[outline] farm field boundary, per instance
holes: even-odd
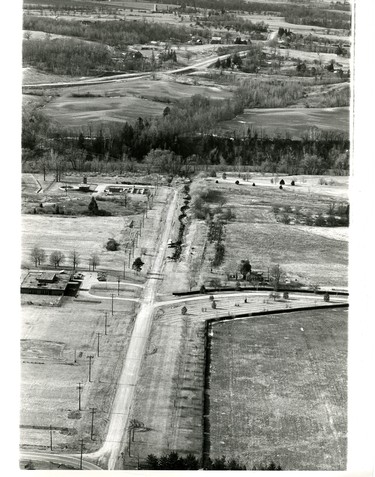
[[[274,310],[241,314],[236,315],[211,318],[204,321],[204,347],[205,351],[204,360],[204,377],[203,410],[203,416],[202,420],[203,424],[203,433],[202,456],[203,466],[204,468],[210,457],[210,420],[209,416],[210,408],[210,396],[209,392],[210,386],[210,373],[211,365],[212,337],[211,328],[214,323],[229,321],[234,319],[258,316],[274,315],[305,311],[319,310],[327,308],[349,308],[349,303],[341,303],[339,304],[314,306],[310,307],[302,307],[291,309]]]

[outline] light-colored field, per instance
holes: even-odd
[[[346,466],[347,404],[347,310],[321,310],[317,311],[259,317],[213,325],[210,390],[210,425],[211,459],[225,455],[229,458],[234,457],[251,469],[253,465],[274,461],[285,470],[344,470]]]
[[[61,82],[74,81],[80,79],[79,77],[75,77],[63,75],[57,75],[40,72],[33,67],[22,67],[22,80],[24,84],[43,83],[54,83]],[[28,95],[23,95],[26,96]]]
[[[99,254],[100,262],[98,269],[106,269],[123,271],[124,261],[128,270],[128,253],[124,254],[122,230],[127,229],[130,222],[134,220],[135,227],[139,227],[142,216],[93,217],[75,216],[37,215],[22,215],[22,262],[24,266],[33,267],[29,252],[35,245],[45,250],[47,261],[51,251],[58,250],[64,253],[66,259],[61,265],[72,265],[68,254],[75,249],[80,255],[80,267],[84,269],[88,268],[90,256],[94,252]],[[168,190],[159,188],[155,198],[153,208],[147,213],[138,243],[131,261],[136,257],[141,255],[141,248],[145,249],[146,253],[142,258],[145,264],[143,268],[144,273],[148,270],[157,246],[157,239],[160,229],[160,223],[163,213]],[[121,244],[120,250],[111,252],[106,250],[105,245],[109,238],[113,238]],[[99,202],[99,207],[104,209],[105,205]]]
[[[277,177],[270,175],[250,174],[249,181],[244,180],[244,173],[228,173],[226,181],[222,179],[220,171],[217,178],[204,180],[215,193],[218,205],[222,200],[237,216],[225,226],[225,252],[223,265],[211,270],[211,261],[214,257],[214,245],[207,243],[205,257],[201,266],[199,283],[206,283],[215,278],[226,282],[226,272],[236,272],[241,260],[249,260],[254,269],[265,271],[273,264],[278,263],[286,272],[291,281],[297,280],[306,284],[318,284],[322,286],[346,286],[348,269],[348,229],[340,227],[333,228],[286,225],[277,222],[272,206],[284,207],[288,206],[294,209],[297,205],[303,211],[308,211],[313,214],[326,213],[330,204],[347,200],[348,188],[348,177],[324,177],[328,184],[332,178],[332,185],[320,185],[318,176],[282,176],[287,185],[281,190],[277,187],[281,176]],[[296,182],[295,186],[288,185],[293,178]],[[235,185],[236,180],[240,181],[240,185]],[[252,186],[253,181],[257,187]]]
[[[90,123],[95,123],[135,121],[138,117],[148,118],[162,115],[163,110],[170,102],[178,99],[187,98],[197,94],[209,97],[213,99],[222,99],[232,97],[232,92],[227,89],[206,82],[201,85],[194,85],[192,80],[183,82],[167,79],[155,80],[145,78],[115,83],[68,88],[60,91],[60,96],[53,99],[44,108],[45,113],[60,123],[72,127],[86,127]],[[102,97],[72,97],[72,93],[82,95],[87,93],[98,95]]]
[[[171,301],[170,304],[161,306],[156,312],[141,377],[138,384],[131,418],[139,420],[144,423],[146,430],[135,434],[135,441],[131,445],[131,458],[125,459],[125,469],[135,469],[138,457],[142,463],[150,452],[160,456],[172,449],[182,454],[190,452],[200,458],[202,446],[202,438],[204,343],[204,320],[218,316],[225,316],[231,312],[242,313],[285,308],[286,307],[311,306],[316,302],[323,305],[323,297],[314,295],[306,296],[291,295],[289,300],[271,301],[266,295],[254,292],[228,294],[218,297],[215,293],[216,310],[212,309],[208,295],[195,296]],[[188,311],[186,315],[181,315],[181,308],[185,305]],[[245,296],[249,302],[244,303]]]
[[[315,61],[321,62],[325,65],[329,63],[333,60],[336,62],[340,63],[348,69],[350,65],[350,58],[343,57],[339,57],[335,54],[331,53],[318,53],[298,50],[292,49],[278,49],[277,52],[279,56],[284,57],[291,59],[299,59],[303,61],[312,63]],[[265,47],[264,51],[270,54],[273,52],[273,49],[269,47]]]
[[[322,37],[326,37],[332,40],[337,40],[348,41],[349,36],[347,31],[340,30],[336,29],[329,29],[329,35],[327,35],[327,28],[310,26],[311,25],[304,25],[292,24],[285,21],[284,17],[258,15],[254,14],[255,15],[247,15],[241,16],[244,18],[253,22],[260,22],[262,21],[269,25],[270,30],[278,30],[279,27],[290,29],[293,33],[298,34],[306,35],[311,34]]]
[[[249,180],[244,181],[244,171],[242,170],[238,173],[228,173],[226,181],[221,178],[215,179],[219,181],[220,187],[224,189],[226,194],[231,194],[237,197],[242,195],[243,193],[250,194],[253,203],[253,198],[259,198],[270,205],[272,202],[285,203],[300,205],[308,205],[313,208],[321,203],[327,205],[329,199],[348,201],[349,179],[347,176],[338,176],[298,175],[283,175],[250,173]],[[286,184],[282,192],[275,185],[283,178]],[[259,189],[251,187],[253,182],[261,188]],[[295,186],[288,186],[293,179],[295,182]],[[240,187],[234,185],[236,180],[239,180]],[[212,183],[213,179],[206,180]],[[325,183],[321,184],[322,178]]]
[[[84,438],[86,449],[98,447],[103,437],[116,385],[116,380],[121,370],[123,361],[131,331],[135,312],[135,304],[115,299],[114,316],[111,315],[111,300],[93,302],[77,301],[72,298],[64,298],[62,306],[58,308],[30,306],[22,306],[21,359],[21,435],[20,442],[23,448],[47,448],[50,443],[49,425],[53,427],[53,444],[55,449],[78,449],[78,439]],[[81,408],[82,412],[74,418],[70,412],[78,410],[78,382],[83,384]],[[97,408],[94,426],[95,441],[90,441],[91,407]],[[94,355],[92,363],[92,383],[88,382],[88,355]],[[104,331],[104,312],[108,313],[108,323],[107,336]],[[99,358],[97,355],[97,333],[100,333],[100,341]]]
[[[249,259],[256,269],[267,270],[268,266],[277,263],[284,269],[290,278],[297,278],[304,283],[316,283],[322,286],[347,286],[348,260],[348,246],[347,242],[332,239],[310,233],[307,227],[303,230],[294,228],[293,226],[281,224],[245,224],[234,223],[226,225],[226,261],[235,263],[242,259]]]
[[[148,100],[134,97],[114,97],[110,98],[106,97],[102,98],[94,97],[96,98],[72,98],[58,99],[48,104],[44,109],[47,115],[52,117],[61,124],[72,127],[80,128],[85,127],[89,124],[93,124],[94,126],[108,122],[118,122],[135,121],[138,117],[149,118],[160,116],[166,104],[153,102]]]
[[[263,130],[265,134],[271,135],[288,133],[294,138],[300,138],[310,127],[316,127],[322,130],[334,130],[348,134],[350,114],[348,106],[340,108],[288,108],[266,109],[248,109],[242,114],[229,121],[222,122],[221,126],[224,130],[231,131],[246,131],[248,127],[252,127],[258,130]]]

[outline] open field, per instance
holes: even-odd
[[[263,21],[268,24],[270,30],[276,30],[280,27],[287,29],[290,29],[293,33],[298,34],[306,35],[311,34],[322,37],[326,37],[330,39],[345,41],[348,41],[348,32],[343,30],[333,29],[329,29],[329,34],[327,34],[327,28],[319,27],[308,25],[293,24],[285,21],[284,17],[282,17],[267,15],[268,16],[255,14],[253,15],[240,15],[238,16],[253,22],[259,22]]]
[[[129,225],[133,219],[136,228],[138,228],[143,215],[135,215],[111,217],[105,217],[99,216],[95,217],[27,214],[22,216],[22,262],[24,266],[33,266],[30,257],[30,251],[36,245],[45,250],[47,259],[53,250],[60,250],[67,257],[62,265],[71,265],[69,255],[72,250],[76,250],[80,255],[80,267],[87,270],[91,253],[98,253],[100,260],[99,269],[106,269],[122,271],[125,263],[128,270],[128,253],[124,253],[124,240],[123,229],[127,230],[126,235],[130,234]],[[144,263],[143,272],[147,271],[151,263],[153,255],[157,249],[157,238],[160,231],[160,224],[164,214],[165,201],[169,191],[163,188],[159,188],[153,202],[153,208],[147,213],[138,243],[134,252],[134,257],[141,256],[141,248],[145,251],[143,258]],[[107,251],[105,245],[109,238],[113,238],[121,244],[119,251]],[[49,192],[51,201],[57,201],[53,192],[66,182],[60,184],[52,183]],[[106,204],[99,201],[99,208],[107,209]],[[89,202],[90,196],[86,195],[86,202]],[[123,208],[121,204],[116,206]]]
[[[309,233],[308,227],[302,230],[293,228],[293,226],[281,224],[240,224],[228,224],[226,228],[226,261],[235,263],[242,259],[249,259],[256,269],[267,270],[267,266],[277,263],[284,269],[290,279],[297,278],[300,282],[310,284],[318,284],[324,286],[347,286],[348,262],[348,246],[347,242],[324,237]]]
[[[106,122],[120,122],[124,123],[127,121],[134,122],[138,117],[149,118],[161,116],[166,104],[153,102],[149,100],[132,97],[109,97],[97,98],[72,98],[58,99],[48,104],[44,109],[47,115],[52,117],[62,125],[81,129],[90,124],[95,127]]]
[[[80,79],[79,77],[75,77],[64,75],[59,75],[49,74],[39,71],[33,67],[22,67],[22,80],[24,84],[43,83],[55,83],[60,82],[75,81]],[[27,94],[24,94],[23,97],[24,98],[28,96]]]
[[[266,109],[248,109],[242,114],[229,121],[222,122],[220,125],[222,129],[227,131],[246,132],[248,127],[252,127],[257,130],[261,130],[268,135],[283,134],[288,133],[293,138],[300,138],[309,128],[314,127],[324,130],[334,130],[349,134],[349,122],[350,116],[348,107],[340,108],[288,108]]]
[[[250,469],[253,465],[273,461],[281,465],[283,470],[342,470],[346,469],[347,395],[346,389],[347,351],[347,310],[328,310],[259,317],[213,325],[210,389],[210,422],[211,458],[225,456],[237,458]]]
[[[147,118],[161,116],[164,109],[171,102],[198,94],[215,99],[224,99],[232,96],[232,92],[206,81],[201,85],[194,85],[192,80],[176,81],[169,79],[154,80],[149,78],[138,78],[117,83],[84,86],[70,88],[59,91],[60,96],[53,99],[44,107],[43,111],[62,125],[84,129],[91,123],[98,124],[108,122],[116,122],[135,121],[138,117]],[[98,97],[72,97],[72,94],[82,95],[90,93]]]
[[[286,307],[312,306],[315,302],[324,304],[323,298],[318,296],[307,296],[292,294],[289,300],[270,300],[260,293],[252,292],[248,293],[229,293],[218,297],[215,293],[216,310],[212,309],[208,294],[171,301],[165,305],[161,304],[155,314],[149,343],[145,358],[142,374],[137,385],[135,403],[131,418],[142,421],[147,429],[142,432],[136,432],[135,439],[131,446],[131,458],[126,459],[126,468],[135,468],[138,455],[142,463],[150,452],[160,456],[172,449],[183,454],[191,452],[200,458],[202,446],[202,430],[201,423],[203,411],[202,402],[203,383],[204,321],[215,316],[223,316],[234,310],[239,313],[278,309]],[[181,315],[181,309],[184,304],[187,308],[187,315]],[[245,296],[249,301],[244,303]],[[207,309],[202,313],[202,308]]]
[[[342,57],[343,56],[338,57],[336,54],[330,53],[318,53],[287,48],[284,49],[278,49],[277,52],[278,56],[284,57],[290,59],[299,59],[306,62],[311,62],[318,61],[318,63],[322,62],[324,65],[328,64],[332,60],[340,63],[348,69],[350,65],[350,58]],[[274,50],[269,47],[265,47],[263,51],[270,53]]]
[[[40,449],[48,448],[50,442],[49,425],[53,430],[53,445],[56,450],[78,449],[78,439],[84,438],[86,450],[98,447],[103,437],[116,385],[116,380],[121,370],[133,324],[136,304],[115,299],[115,313],[111,315],[111,300],[86,301],[82,299],[64,298],[62,306],[57,308],[28,306],[22,306],[21,359],[21,436],[20,441],[23,448]],[[97,408],[94,427],[95,441],[90,441],[91,407]],[[71,411],[78,411],[78,393],[77,386],[80,381],[83,385],[81,412],[76,415]],[[92,382],[88,383],[88,357],[95,354],[92,364]],[[108,326],[107,337],[104,332],[104,312],[108,312]],[[100,333],[100,353],[97,357],[97,333]]]
[[[332,203],[346,202],[348,198],[348,177],[324,177],[328,184],[332,181],[331,185],[320,184],[319,176],[280,176],[254,174],[250,173],[248,182],[244,180],[245,172],[236,173],[228,173],[225,181],[218,172],[218,178],[203,180],[217,197],[212,206],[223,203],[235,213],[235,217],[224,226],[225,236],[223,243],[225,247],[224,261],[222,265],[216,268],[211,268],[211,261],[214,257],[214,245],[209,243],[205,246],[204,260],[200,265],[196,283],[208,283],[212,279],[220,279],[223,284],[227,281],[226,272],[234,273],[238,268],[240,261],[248,259],[255,270],[261,270],[267,272],[267,268],[277,263],[284,269],[290,281],[297,280],[308,285],[317,284],[324,286],[347,286],[348,262],[348,227],[317,227],[278,223],[273,210],[274,206],[281,207],[300,208],[301,213],[325,214]],[[281,177],[285,180],[286,184],[282,191],[277,186]],[[288,185],[293,178],[297,182],[294,187]],[[192,224],[203,224],[202,221],[193,220]],[[236,185],[235,180],[239,180],[240,184]],[[252,186],[253,181],[257,187]]]

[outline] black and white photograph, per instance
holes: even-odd
[[[83,471],[320,471],[343,472],[360,470],[370,477],[372,455],[358,463],[353,454],[370,394],[358,391],[374,378],[365,361],[366,323],[371,308],[358,312],[355,286],[363,283],[360,268],[370,257],[354,260],[362,244],[352,237],[352,223],[372,224],[374,215],[368,202],[366,216],[355,200],[362,157],[374,151],[356,152],[356,86],[361,84],[355,60],[357,52],[366,53],[369,69],[374,59],[372,44],[357,48],[357,0],[24,0],[17,11],[20,63],[18,154],[11,154],[17,169],[19,205],[12,213],[19,222],[19,266],[14,258],[2,271],[15,267],[16,350],[18,391],[17,420],[12,422],[17,442],[16,470]],[[351,406],[351,390],[364,400]],[[370,288],[361,288],[363,308]]]

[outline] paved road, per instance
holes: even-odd
[[[136,80],[143,77],[149,77],[155,74],[163,74],[170,75],[188,73],[204,68],[206,68],[214,64],[218,59],[221,60],[225,59],[231,54],[226,54],[220,56],[200,61],[189,66],[171,70],[143,73],[138,73],[124,74],[102,77],[98,77],[71,82],[43,83],[39,83],[23,85],[23,88],[43,89],[44,88],[57,88],[79,86],[92,85]],[[238,52],[240,56],[246,56],[247,51]]]
[[[28,451],[30,452],[20,452],[20,460],[39,462],[45,462],[47,463],[52,462],[56,464],[62,464],[79,469],[80,467],[80,456],[48,453],[46,452]],[[102,468],[90,462],[83,460],[82,465],[83,470],[103,470]]]
[[[243,291],[236,293],[230,293],[226,292],[222,293],[208,293],[204,295],[198,295],[191,297],[192,296],[180,297],[175,299],[163,301],[156,303],[153,307],[158,307],[175,304],[188,302],[191,301],[204,300],[207,302],[208,297],[212,295],[216,299],[222,298],[239,297],[244,298],[248,297],[250,299],[255,296],[259,296],[268,297],[271,291],[261,291],[257,292],[251,291]],[[311,294],[295,293],[297,294],[289,293],[289,296],[291,299],[296,298],[317,301],[317,295]],[[345,298],[338,296],[338,297],[331,295],[330,298],[330,302],[327,303],[328,307],[331,302],[338,303],[344,302],[347,300]],[[322,296],[320,296],[321,304],[325,304]]]
[[[141,306],[135,322],[134,328],[118,385],[113,405],[111,411],[111,416],[106,439],[101,449],[95,453],[90,455],[90,459],[98,459],[96,461],[110,470],[116,469],[123,446],[123,438],[127,423],[136,385],[140,371],[142,361],[146,348],[151,328],[158,281],[149,277],[145,287],[145,291]],[[168,241],[171,231],[173,218],[177,203],[177,191],[172,191],[173,196],[168,211],[162,236],[160,242],[159,249],[152,267],[151,273],[158,274],[162,272]]]

